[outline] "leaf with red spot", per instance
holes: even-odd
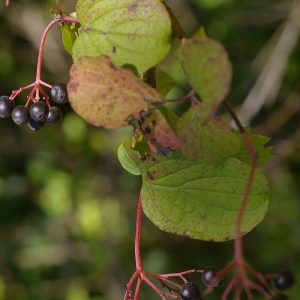
[[[204,117],[202,105],[195,105],[186,112],[184,114],[177,125],[177,135],[181,143],[181,149],[183,153],[188,160],[201,160],[208,164],[215,164],[227,157],[231,157],[239,151],[241,144],[240,138],[234,133],[228,121],[224,117],[217,115],[211,116],[207,122],[203,122]]]
[[[174,152],[172,157],[153,155],[146,156],[138,166],[142,174],[143,183],[141,191],[143,209],[148,218],[158,227],[164,231],[201,240],[223,241],[230,240],[235,238],[237,218],[244,195],[250,171],[250,166],[232,158],[223,161],[217,165],[208,165],[200,161],[189,161]],[[270,190],[266,178],[260,171],[256,170],[255,176],[242,221],[241,230],[242,235],[246,234],[259,224],[264,218],[268,208],[270,197]]]
[[[161,97],[157,91],[141,81],[129,70],[116,67],[112,62],[111,58],[103,55],[98,57],[82,57],[73,63],[70,72],[70,80],[67,87],[70,103],[76,113],[89,123],[95,126],[110,129],[122,127],[129,125],[127,119],[132,115],[138,118],[140,111],[148,109],[148,102],[144,99],[155,99],[155,101],[162,101]]]

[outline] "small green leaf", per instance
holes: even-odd
[[[176,129],[178,121],[179,121],[179,117],[170,109],[166,106],[162,106],[158,104],[157,106],[159,110],[163,115],[167,122],[170,126],[174,132],[175,133],[176,133]]]
[[[169,91],[175,87],[176,85],[175,81],[166,73],[164,72],[160,69],[156,67],[156,88],[163,98],[167,95]]]
[[[207,119],[211,113],[215,113],[228,94],[230,87],[232,75],[232,70],[230,62],[228,60],[228,56],[223,46],[219,43],[209,38],[201,38],[198,37],[184,40],[182,45],[181,60],[182,67],[189,82],[192,87],[200,96],[204,106],[202,108],[204,117]]]
[[[134,65],[140,74],[154,66],[164,58],[169,51],[171,43],[171,23],[169,14],[160,0],[112,0],[108,1],[104,0],[78,0],[76,8],[77,15],[81,26],[79,36],[74,45],[73,52],[73,59],[76,60],[83,56],[92,56],[107,55],[112,57],[114,63],[119,66],[126,64]]]
[[[171,158],[157,155],[148,155],[139,166],[142,173],[143,184],[141,192],[143,209],[149,219],[162,230],[196,239],[211,241],[227,241],[235,238],[237,218],[244,195],[251,167],[235,159],[228,159],[217,165],[207,165],[202,162],[185,160],[175,155]],[[245,211],[242,221],[241,230],[242,235],[246,234],[259,224],[264,218],[268,209],[270,194],[270,190],[265,176],[257,169],[255,175]]]
[[[71,24],[68,22],[63,22],[61,26],[62,36],[63,43],[66,50],[71,54],[72,54],[72,50],[75,42],[78,36],[78,30],[80,26],[79,24]]]
[[[118,158],[121,164],[125,170],[134,175],[141,175],[141,172],[134,162],[132,161],[128,155],[124,146],[125,143],[123,143],[119,146],[118,151]]]
[[[67,87],[70,104],[76,113],[89,123],[95,126],[111,129],[127,126],[129,117],[132,116],[139,118],[141,110],[148,110],[148,103],[145,99],[154,99],[158,102],[163,100],[156,90],[145,84],[134,75],[131,70],[119,68],[114,65],[110,57],[106,56],[100,56],[98,57],[82,57],[75,61],[70,70],[70,80]]]
[[[149,145],[147,141],[141,133],[139,131],[139,136],[135,142],[132,146],[132,148],[138,156],[142,158],[143,157],[147,154],[149,153],[150,149]]]
[[[183,153],[188,160],[200,160],[208,164],[214,164],[219,162],[225,158],[232,156],[239,151],[241,143],[239,137],[234,134],[228,121],[224,117],[217,115],[211,116],[207,122],[203,124],[203,116],[202,105],[195,105],[189,109],[186,113],[184,113],[177,126],[177,135],[181,143],[181,149]]]
[[[202,25],[196,32],[196,33],[193,34],[193,37],[197,37],[206,38],[207,36],[205,29]]]
[[[250,135],[249,138],[251,142],[251,143],[255,150],[258,158],[257,161],[257,166],[261,166],[268,161],[274,157],[274,156],[271,152],[273,148],[273,146],[265,147],[265,144],[269,142],[270,138],[265,136],[257,135]],[[238,153],[234,154],[233,157],[236,158],[244,163],[249,164],[253,163],[252,162],[249,152],[249,150],[246,145],[241,135],[239,135],[239,139],[241,140],[241,147]]]

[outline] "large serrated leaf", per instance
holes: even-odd
[[[132,115],[139,117],[140,111],[147,110],[148,106],[146,99],[151,98],[161,102],[161,97],[156,90],[147,85],[138,79],[131,71],[114,66],[110,58],[106,56],[98,57],[82,57],[73,64],[70,71],[70,80],[68,84],[68,92],[70,103],[76,113],[89,123],[95,126],[110,129],[128,126],[128,117]]]
[[[139,167],[142,172],[143,184],[141,192],[143,209],[149,219],[162,230],[196,239],[211,241],[227,241],[235,238],[237,217],[244,194],[251,166],[246,165],[235,159],[229,159],[218,165],[210,166],[200,162],[191,162],[178,157],[170,158],[152,155],[145,158]],[[262,221],[268,209],[270,191],[267,181],[262,173],[257,169],[243,219],[241,229],[241,235],[248,233]]]
[[[155,65],[164,58],[170,49],[171,23],[168,13],[160,0],[113,0],[109,1],[103,0],[80,0],[77,3],[76,13],[81,24],[80,34],[73,47],[73,59],[75,60],[82,56],[97,56],[101,54],[111,56],[115,64],[119,66],[126,64],[130,64],[135,66],[140,74]]]
[[[223,117],[218,115],[210,117],[208,121],[203,124],[203,112],[202,105],[195,105],[185,112],[177,125],[177,129],[176,132],[181,144],[181,149],[183,153],[188,160],[200,160],[208,164],[213,164],[217,163],[225,158],[230,157],[239,151],[241,143],[239,137],[234,134],[228,121]]]
[[[228,60],[228,56],[223,46],[219,43],[209,38],[194,37],[183,41],[181,56],[181,64],[185,74],[190,84],[201,97],[203,104],[203,114],[207,119],[211,113],[215,113],[228,94],[230,87],[232,75],[232,70],[230,62]]]

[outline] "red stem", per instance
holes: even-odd
[[[237,221],[236,225],[236,229],[235,250],[235,259],[238,267],[244,266],[243,265],[242,257],[243,257],[242,243],[241,232],[241,224],[242,220],[248,200],[250,193],[251,188],[254,178],[257,163],[256,158],[252,163],[250,172],[247,183],[246,189],[241,206],[239,212]],[[243,138],[245,139],[245,133],[242,133]]]
[[[10,99],[13,100],[22,92],[32,87],[33,87],[33,89],[30,93],[26,105],[27,106],[31,100],[33,101],[38,101],[39,95],[39,90],[42,93],[49,107],[48,98],[45,93],[39,85],[43,85],[49,88],[53,87],[52,86],[46,83],[41,80],[42,58],[44,49],[45,41],[47,35],[52,26],[58,22],[69,22],[78,23],[79,21],[75,18],[67,16],[61,15],[57,17],[52,21],[50,23],[46,28],[42,36],[40,44],[38,57],[36,74],[36,78],[35,82],[31,84],[21,88],[18,90],[14,90],[10,96]],[[35,100],[34,100],[33,96],[34,92],[36,92],[36,96]]]
[[[142,272],[142,264],[140,248],[141,223],[142,209],[142,197],[143,196],[139,195],[137,211],[136,224],[135,244],[135,251],[136,269],[137,271]]]
[[[250,154],[252,162],[250,173],[248,179],[245,192],[241,206],[239,212],[236,225],[235,253],[235,258],[237,266],[240,270],[240,272],[243,267],[243,252],[242,248],[241,229],[241,224],[243,215],[246,207],[254,177],[257,163],[257,156],[255,150],[252,145],[251,142],[239,120],[228,101],[226,100],[224,103],[228,111],[239,129]]]
[[[37,64],[36,78],[36,82],[38,85],[41,81],[41,74],[42,62],[42,58],[44,47],[46,37],[49,31],[53,25],[59,22],[65,22],[63,21],[72,22],[78,23],[79,21],[75,18],[67,16],[58,16],[58,17],[51,21],[49,25],[46,28],[42,36],[39,49],[39,52]]]

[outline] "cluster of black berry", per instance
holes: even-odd
[[[276,289],[281,292],[286,291],[292,288],[295,282],[295,278],[292,272],[288,271],[281,271],[274,274],[270,276],[273,278],[273,283]],[[222,277],[218,278],[217,276],[221,269],[213,266],[209,266],[203,270],[202,275],[202,282],[208,287],[215,287],[219,286],[222,281]],[[187,282],[182,285],[180,291],[179,298],[182,300],[200,300],[202,299],[200,291],[197,285],[191,282]],[[270,296],[269,300],[290,300],[285,294],[281,293],[277,293]]]
[[[15,106],[14,100],[10,100],[8,96],[0,96],[0,118],[6,118],[12,116],[13,121],[18,125],[23,125],[27,124],[31,129],[35,131],[39,130],[44,127],[46,123],[55,126],[61,122],[62,118],[62,113],[60,109],[55,106],[51,106],[44,101],[39,101],[35,102],[28,108],[27,104],[25,105],[20,105],[16,107]],[[63,83],[57,83],[52,86],[50,93],[52,98],[56,103],[60,104],[68,102],[67,86]]]
[[[273,279],[273,283],[275,287],[278,291],[285,291],[290,290],[293,286],[295,282],[295,278],[293,273],[291,271],[287,270],[288,271],[281,271],[274,274]],[[289,300],[289,299],[285,294],[281,293],[277,293],[270,298],[270,300]]]
[[[202,273],[202,277],[201,278],[203,283],[208,287],[215,287],[219,286],[222,281],[222,278],[217,278],[218,273],[221,272],[219,268],[213,266],[209,266],[204,269]],[[197,285],[191,282],[188,282],[184,283],[180,290],[180,292],[179,296],[181,300],[201,300],[202,298],[200,292],[200,291]]]

